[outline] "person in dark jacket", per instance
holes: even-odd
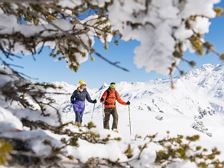
[[[85,81],[81,80],[79,82],[80,86],[74,91],[71,97],[71,102],[73,106],[73,109],[75,113],[76,117],[75,121],[77,122],[75,123],[80,125],[82,122],[83,115],[85,108],[85,100],[87,99],[88,102],[93,103],[97,103],[96,99],[94,100],[92,100],[89,94],[86,89],[86,85]]]

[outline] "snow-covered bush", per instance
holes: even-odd
[[[158,141],[158,143],[164,148],[161,150],[157,151],[156,156],[155,163],[160,163],[161,167],[165,167],[170,164],[172,164],[178,160],[182,160],[189,161],[193,163],[198,167],[200,168],[207,167],[222,167],[224,166],[224,162],[222,162],[216,157],[221,153],[215,148],[211,150],[213,151],[209,152],[206,148],[192,144],[194,142],[199,140],[199,135],[188,136],[186,137],[179,135],[176,137],[171,137]]]
[[[9,166],[26,166],[26,165],[39,167],[43,166],[48,167],[57,165],[59,167],[75,165],[80,166],[84,165],[87,167],[98,167],[102,166],[109,167],[113,166],[118,167],[124,167],[131,166],[138,167],[150,165],[164,168],[167,167],[175,167],[175,165],[179,167],[186,166],[202,168],[220,168],[224,166],[224,162],[219,160],[220,151],[215,148],[210,151],[196,143],[199,139],[199,135],[185,136],[180,135],[173,137],[168,134],[165,138],[158,138],[156,134],[143,137],[138,137],[129,144],[118,136],[111,133],[106,134],[101,131],[100,132],[96,131],[94,124],[90,123],[82,127],[78,127],[71,122],[59,127],[43,127],[39,125],[43,130],[33,131],[11,132],[5,133],[0,136],[3,140],[0,142],[4,142],[1,149],[2,156],[0,164],[5,164]],[[99,149],[95,151],[92,151],[91,147],[95,146]],[[79,152],[84,152],[83,159],[80,155]],[[110,150],[112,143],[115,150]],[[31,136],[25,136],[28,132]],[[44,133],[45,128],[48,134]],[[116,151],[116,147],[121,150]],[[32,137],[32,141],[28,140]],[[29,163],[25,162],[29,159]],[[80,151],[81,149],[86,151]],[[7,157],[11,155],[13,157]]]
[[[62,123],[61,118],[59,112],[59,110],[52,105],[56,101],[50,97],[53,94],[64,94],[66,93],[58,92],[47,92],[46,89],[54,89],[52,90],[60,89],[60,87],[56,87],[54,84],[42,83],[35,83],[28,80],[23,77],[17,72],[9,67],[10,66],[2,65],[0,71],[0,80],[1,78],[0,86],[0,98],[7,102],[10,102],[10,106],[17,106],[15,105],[21,106],[23,110],[24,109],[40,112],[40,115],[45,116],[50,116],[49,112],[54,111],[57,115],[58,121],[61,125]]]

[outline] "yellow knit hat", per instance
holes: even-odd
[[[82,85],[86,85],[86,82],[84,80],[80,80],[79,83],[80,87]]]

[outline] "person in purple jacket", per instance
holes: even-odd
[[[97,103],[97,100],[92,100],[88,92],[87,93],[86,84],[84,80],[80,80],[79,82],[80,86],[74,91],[70,99],[73,106],[73,109],[75,113],[76,117],[76,120],[75,118],[76,124],[77,124],[81,125],[84,111],[85,109],[85,100],[87,99],[88,102],[93,103]]]

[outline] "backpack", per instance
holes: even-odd
[[[110,91],[109,87],[106,91],[107,93],[107,95],[105,99],[105,104],[107,104],[107,100],[109,96],[110,92]],[[117,96],[117,91],[115,89],[115,99]],[[116,102],[115,103],[116,105]]]

